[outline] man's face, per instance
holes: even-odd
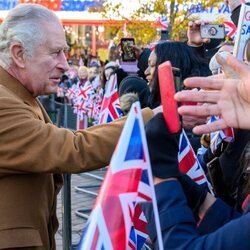
[[[39,46],[35,51],[32,58],[26,58],[25,64],[25,68],[21,71],[22,77],[22,82],[25,87],[31,92],[33,96],[46,95],[57,92],[57,88],[60,81],[61,75],[69,68],[64,52],[67,47],[66,41],[63,29],[60,23],[56,23],[50,24],[45,23],[44,26],[46,37],[46,42]]]

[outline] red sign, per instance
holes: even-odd
[[[61,7],[61,0],[19,0],[19,3],[24,4],[24,3],[28,3],[39,4],[44,6],[54,11],[59,11]]]

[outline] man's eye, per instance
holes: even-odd
[[[56,50],[58,51],[54,51],[53,54],[59,55],[62,50]]]

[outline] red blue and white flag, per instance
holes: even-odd
[[[167,30],[168,28],[169,22],[166,16],[161,16],[157,18],[157,21],[160,23],[162,30]]]
[[[188,175],[191,179],[197,183],[197,184],[202,185],[206,184],[209,188],[211,186],[210,185],[207,180],[206,176],[196,156],[187,136],[183,128],[179,141],[179,149],[178,156],[179,166],[179,170],[183,173]]]
[[[93,103],[96,97],[96,94],[90,82],[86,81],[82,86],[79,82],[76,84],[72,85],[72,87],[68,89],[66,95],[71,101],[73,105],[74,109],[74,113],[76,113],[80,120],[81,120],[85,119],[83,118],[84,116],[91,117],[93,116]]]
[[[99,124],[112,122],[113,121],[117,119],[123,115],[122,111],[120,107],[119,98],[117,90],[117,78],[116,74],[112,74],[107,84],[107,88],[104,95],[102,103],[101,110],[99,116]]]
[[[232,142],[234,139],[234,132],[233,128],[228,128],[214,132],[210,134],[210,146],[211,152],[214,154],[216,152],[222,141],[228,142]],[[220,119],[219,117],[215,116],[211,116],[211,117],[208,123],[211,123]]]
[[[79,250],[114,250],[141,249],[142,245],[145,241],[147,235],[144,229],[145,223],[145,219],[141,213],[137,208],[137,203],[148,201],[152,201],[155,214],[155,219],[157,227],[156,229],[159,236],[160,249],[163,249],[160,231],[160,227],[152,176],[149,157],[139,101],[133,104],[130,111],[123,130],[116,148],[112,157],[111,162],[95,204],[89,219],[87,223],[87,227],[79,244]],[[138,227],[134,218],[140,219]]]
[[[226,36],[227,36],[232,39],[234,39],[234,38],[236,34],[237,28],[235,24],[231,21],[224,21],[225,29]]]

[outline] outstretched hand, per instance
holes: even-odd
[[[235,72],[240,79],[218,79],[206,77],[194,77],[185,80],[184,84],[188,87],[192,88],[197,87],[201,88],[206,91],[195,92],[186,90],[186,91],[179,92],[175,95],[175,99],[180,102],[189,101],[203,103],[203,105],[197,106],[181,106],[178,110],[181,115],[190,115],[198,117],[207,117],[213,115],[221,116],[221,119],[210,124],[205,124],[194,127],[193,132],[199,134],[212,132],[229,127],[248,129],[250,128],[250,67],[239,61],[229,54],[226,61],[218,56],[217,60],[221,63],[223,69],[229,67]]]

